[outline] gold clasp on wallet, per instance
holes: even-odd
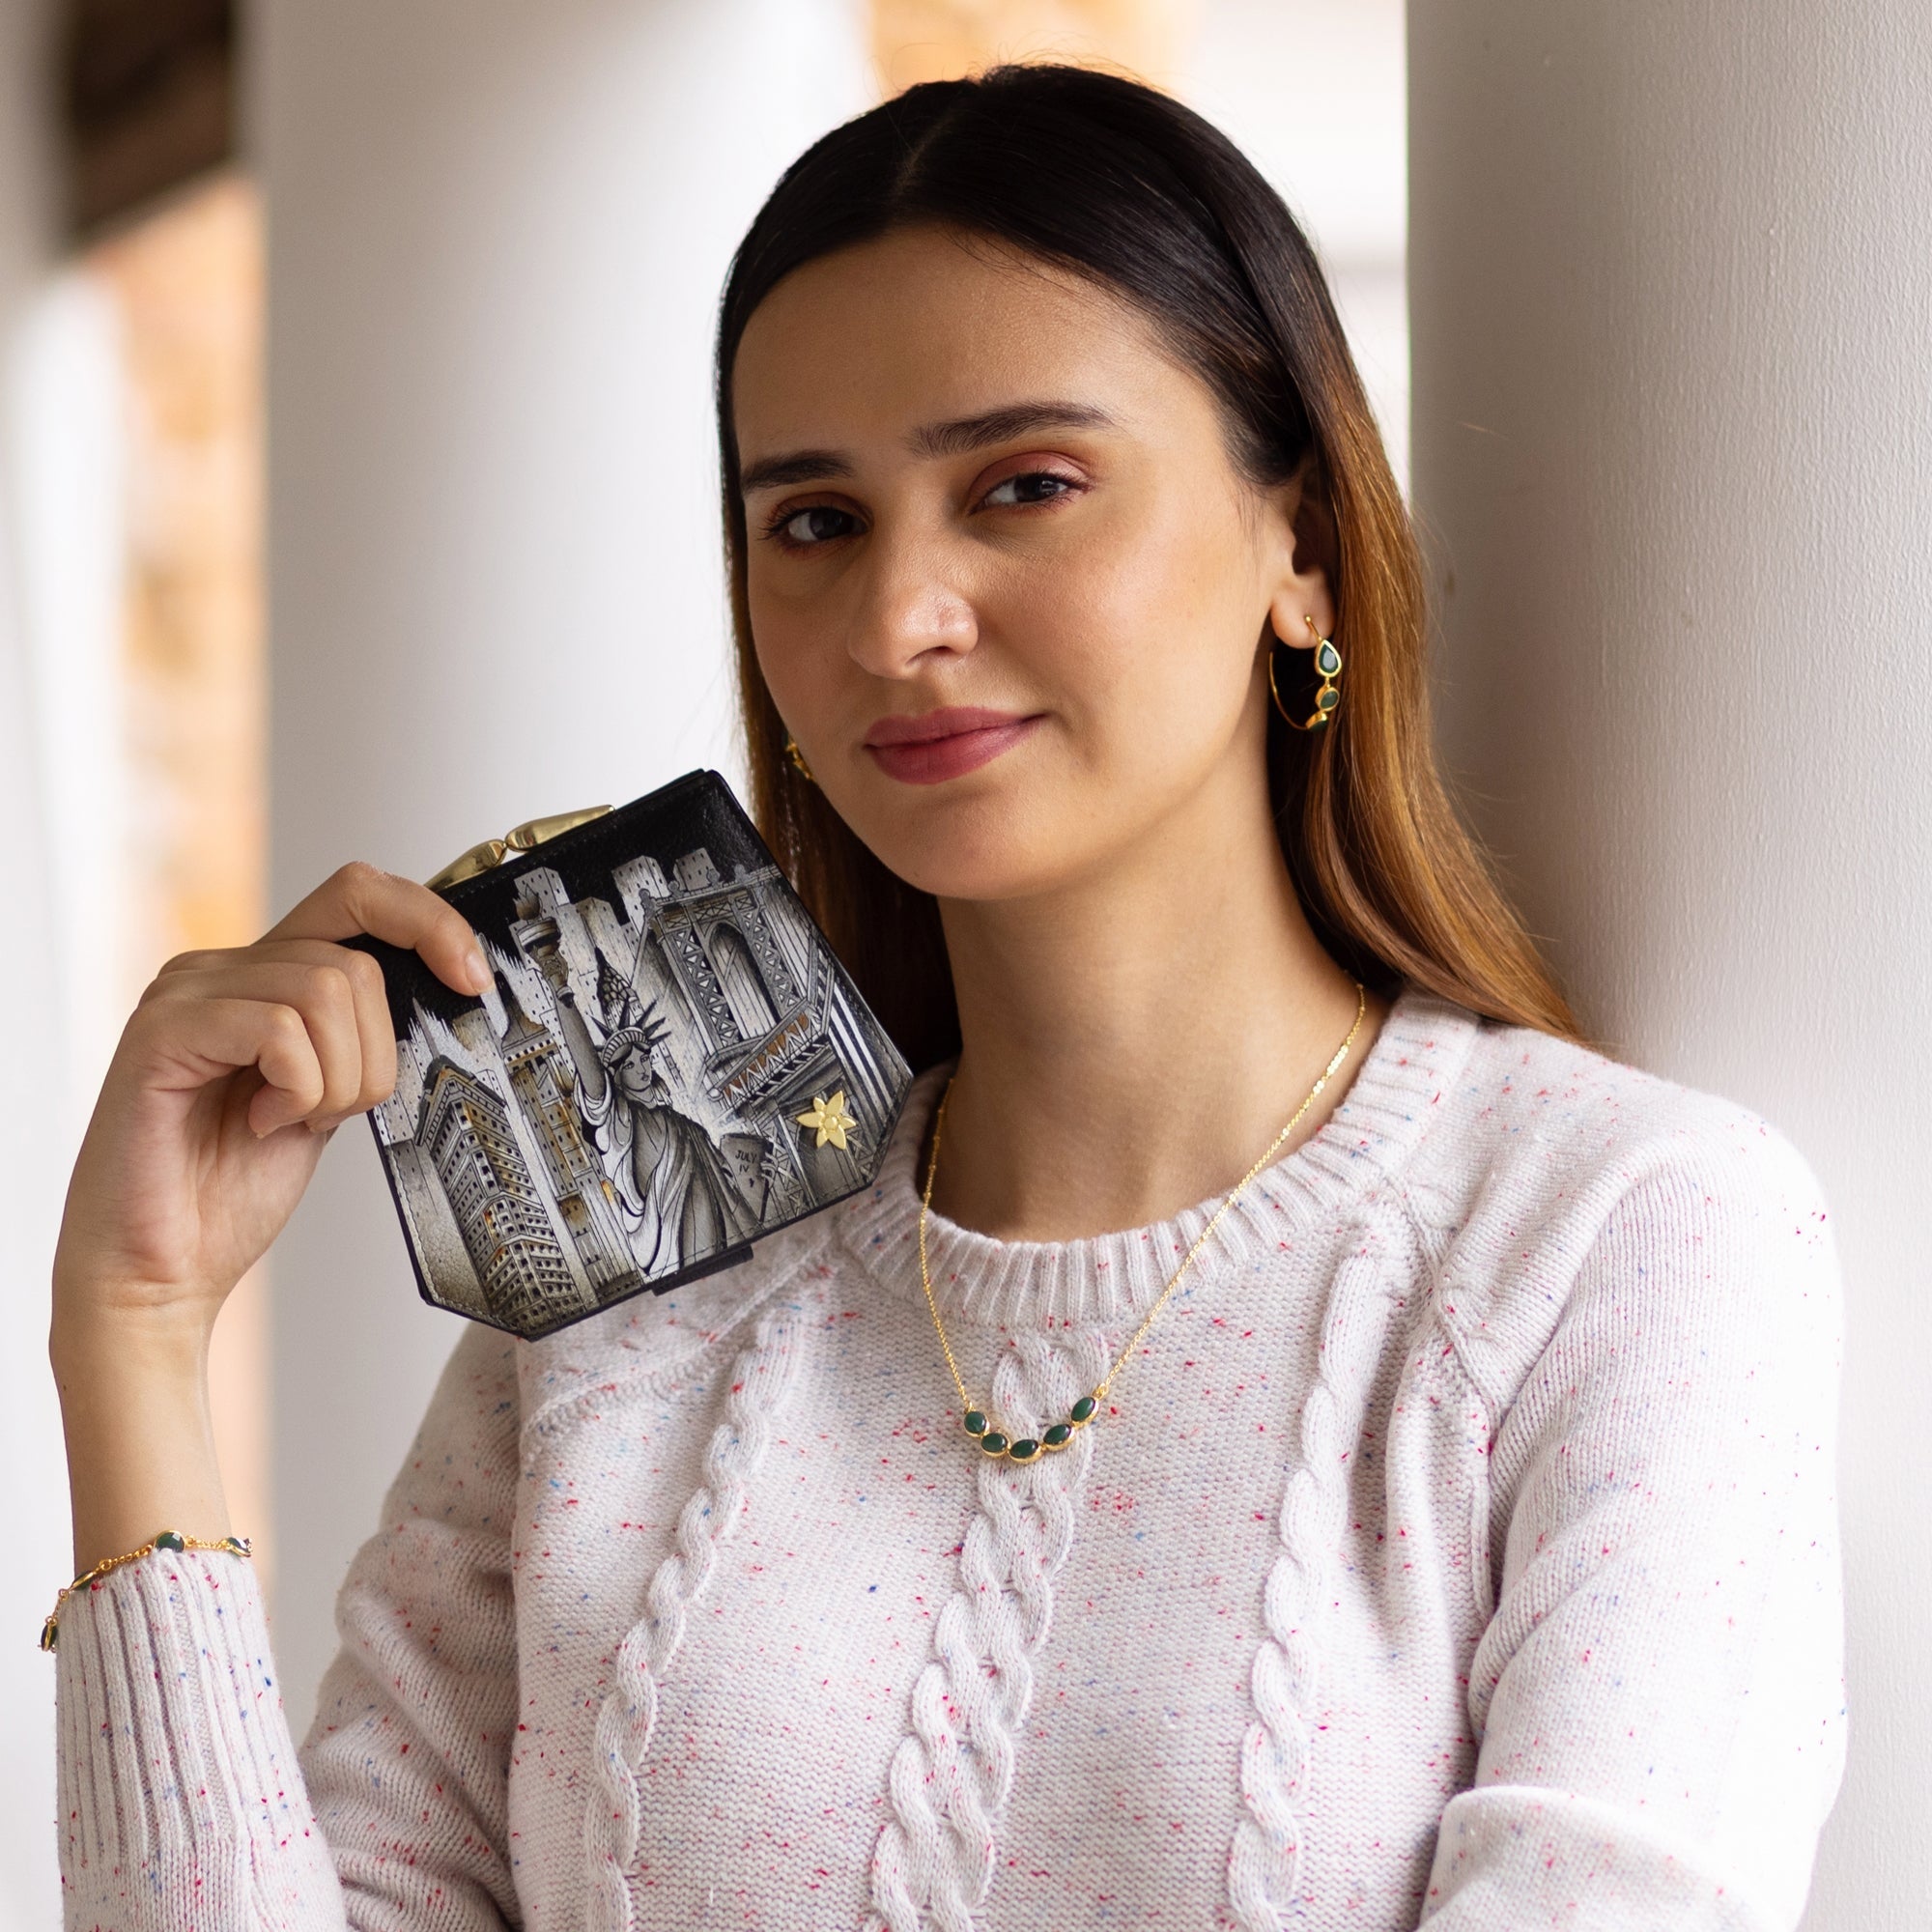
[[[602,805],[532,819],[516,826],[500,838],[488,839],[469,848],[425,882],[431,890],[440,891],[490,869],[514,854],[523,854],[568,831],[611,812],[611,806]]]

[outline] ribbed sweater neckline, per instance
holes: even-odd
[[[1483,1022],[1469,1010],[1426,992],[1403,988],[1340,1104],[1312,1138],[1261,1172],[1229,1208],[1194,1267],[1198,1275],[1292,1245],[1295,1236],[1331,1220],[1351,1199],[1397,1173],[1421,1142],[1434,1107],[1468,1056]],[[1161,1221],[1060,1242],[997,1239],[930,1211],[926,1249],[935,1296],[946,1319],[1007,1328],[1111,1327],[1139,1316],[1152,1301],[1226,1195],[1216,1195]],[[845,1241],[872,1278],[889,1293],[922,1300],[916,1232],[923,1176],[918,1165],[933,1112],[955,1062],[924,1069],[913,1083],[873,1188],[849,1203],[841,1220]]]

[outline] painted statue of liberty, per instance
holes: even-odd
[[[669,1028],[599,955],[599,1004],[603,1009],[602,1041],[594,1039],[554,947],[545,947],[536,956],[554,990],[562,1037],[576,1072],[575,1105],[602,1153],[616,1187],[639,1266],[648,1279],[750,1241],[759,1229],[762,1202],[753,1199],[703,1124],[678,1109],[659,1063],[658,1050]],[[756,1154],[746,1165],[755,1175]]]

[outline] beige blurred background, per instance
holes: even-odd
[[[68,1566],[63,1468],[43,1345],[46,1273],[69,1165],[125,1015],[160,960],[186,947],[241,943],[350,856],[421,875],[474,839],[534,813],[636,795],[698,763],[735,774],[705,357],[729,249],[781,168],[819,131],[902,86],[1012,58],[1071,58],[1128,70],[1188,99],[1239,142],[1305,221],[1327,269],[1396,467],[1427,528],[1441,623],[1442,739],[1466,796],[1597,1033],[1629,1059],[1759,1106],[1812,1156],[1838,1215],[1849,1281],[1844,1466],[1855,1752],[1806,1925],[1908,1924],[1932,1883],[1916,1803],[1932,1784],[1932,1673],[1910,1613],[1932,1584],[1932,1471],[1915,1422],[1932,1321],[1925,1242],[1932,770],[1932,382],[1931,9],[1900,0],[1822,15],[1790,0],[1737,0],[1646,23],[1509,0],[0,0],[0,814],[12,922],[0,948],[0,1294],[16,1363],[0,1414],[13,1543],[0,1584],[0,1932],[56,1924],[49,1668],[31,1638]],[[267,1572],[284,1690],[299,1726],[333,1641],[330,1599],[454,1339],[453,1319],[420,1307],[371,1148],[343,1133],[286,1236],[222,1317],[213,1378],[225,1481]]]

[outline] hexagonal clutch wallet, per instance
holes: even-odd
[[[872,1183],[912,1074],[719,774],[700,770],[628,805],[539,819],[473,848],[429,883],[470,921],[496,972],[494,989],[479,999],[453,992],[412,952],[364,935],[354,942],[383,963],[398,1045],[398,1085],[369,1118],[425,1300],[529,1339],[544,1335],[645,1290],[661,1293],[746,1259],[754,1240]]]

